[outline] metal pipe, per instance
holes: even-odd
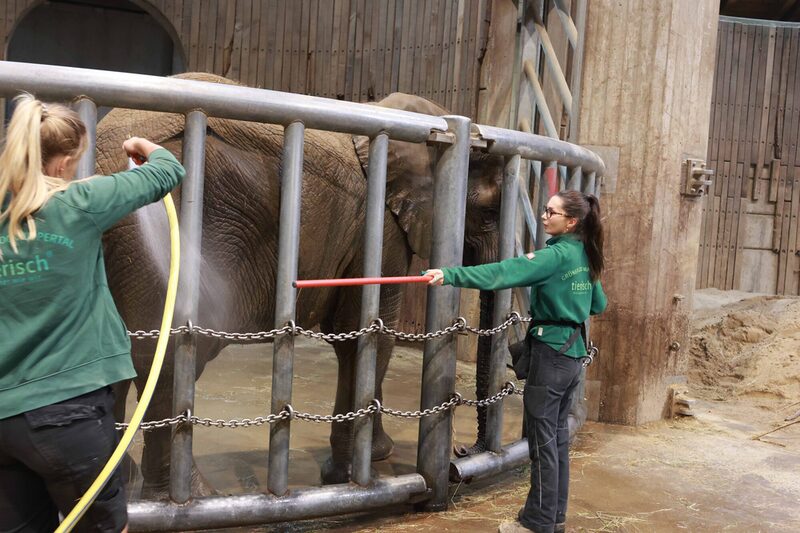
[[[540,215],[544,212],[546,205],[549,200],[558,190],[558,184],[557,169],[558,165],[557,161],[547,161],[544,166],[539,183],[538,205],[537,210]],[[544,248],[547,237],[543,224],[539,224],[537,228],[536,241],[536,249]]]
[[[561,164],[571,167],[578,166],[582,167],[583,172],[595,172],[599,175],[605,174],[605,166],[601,158],[593,152],[577,145],[544,136],[482,125],[473,126],[483,140],[487,140],[489,153],[500,155],[512,155],[519,154],[525,159],[545,161],[557,161]]]
[[[284,133],[283,156],[281,179],[281,194],[278,259],[275,294],[275,327],[279,329],[295,319],[296,289],[291,285],[297,276],[299,248],[301,200],[305,126],[302,122],[293,122],[286,127]],[[294,336],[288,333],[276,337],[274,344],[271,411],[274,415],[283,410],[286,405],[291,403],[293,370]],[[290,434],[290,420],[282,420],[270,425],[268,491],[277,496],[283,496],[288,491],[288,477]]]
[[[455,142],[443,150],[435,169],[432,250],[430,262],[432,267],[456,266],[462,263],[465,221],[469,147],[470,119],[458,116],[446,116],[449,130],[455,134]],[[432,497],[425,505],[426,510],[446,510],[448,499],[448,473],[452,434],[452,409],[447,411],[420,419],[417,460],[417,468],[432,491]],[[447,401],[452,397],[455,387],[456,353],[456,338],[452,335],[427,340],[424,347],[422,380],[421,409],[427,409]],[[427,294],[426,331],[437,331],[452,324],[458,313],[459,305],[459,289],[452,287],[430,287]]]
[[[87,147],[79,161],[76,173],[76,178],[80,179],[94,175],[95,171],[95,155],[96,139],[97,109],[95,104],[90,98],[79,98],[76,103],[77,111],[86,128],[87,142]]]
[[[571,117],[573,113],[572,104],[572,96],[562,68],[558,60],[558,56],[550,40],[546,29],[538,13],[534,9],[534,25],[540,38],[541,46],[545,53],[546,63],[551,73],[555,85],[564,105],[564,111]]]
[[[292,283],[295,288],[310,288],[333,287],[376,285],[403,284],[414,283],[428,283],[434,276],[397,276],[379,277],[351,278],[337,278],[306,280],[299,280]]]
[[[214,117],[282,124],[286,126],[297,120],[303,121],[307,128],[342,132],[370,136],[386,132],[394,139],[424,143],[432,130],[445,131],[447,126],[443,118],[393,109],[316,97],[252,88],[236,85],[117,72],[15,62],[1,61],[0,66],[0,94],[7,96],[14,95],[23,89],[33,91],[41,98],[69,100],[79,95],[91,98],[96,104],[184,114],[199,109]]]
[[[524,438],[513,443],[503,447],[500,453],[486,452],[457,459],[451,462],[449,478],[451,482],[468,482],[498,474],[524,464],[529,460],[528,440]]]
[[[201,246],[202,238],[205,148],[207,116],[197,110],[186,115],[183,145],[183,163],[186,169],[186,175],[181,188],[180,224],[182,237],[181,248],[181,273],[177,298],[178,306],[175,313],[175,324],[198,324]],[[173,385],[173,415],[193,411],[196,375],[196,335],[190,332],[179,336],[176,340]],[[170,499],[176,503],[183,504],[190,499],[193,460],[192,451],[193,425],[182,424],[177,426],[173,435],[170,453]]]
[[[378,478],[368,487],[361,487],[345,484],[292,490],[290,495],[282,497],[264,494],[256,494],[197,498],[182,506],[163,501],[135,501],[128,504],[129,528],[133,532],[180,531],[242,526],[301,520],[351,513],[384,507],[401,505],[426,491],[425,480],[418,474],[407,474],[390,478]]]
[[[507,158],[503,178],[499,227],[500,238],[499,243],[499,261],[514,257],[517,196],[521,158],[516,155]],[[503,330],[492,337],[489,371],[489,384],[488,395],[493,395],[500,391],[505,381],[506,367],[506,359],[508,351],[507,331]],[[502,443],[503,413],[503,405],[499,402],[487,407],[487,421],[486,442],[488,451],[500,452]],[[493,314],[493,325],[498,325],[505,321],[511,311],[512,299],[512,289],[496,290]]]
[[[364,233],[365,247],[363,269],[364,276],[371,277],[380,276],[382,261],[388,143],[388,136],[384,132],[371,140],[369,149],[367,202]],[[353,412],[365,407],[375,398],[375,380],[378,334],[373,332],[359,338],[356,359]],[[354,440],[352,470],[352,480],[359,485],[364,486],[370,483],[371,456],[373,421],[372,417],[361,417],[353,421]],[[368,327],[379,315],[380,285],[365,285],[362,290],[360,327]]]
[[[525,60],[523,68],[525,74],[531,85],[533,92],[536,106],[544,123],[545,130],[548,136],[558,140],[558,133],[550,112],[545,96],[534,67],[530,60]]]
[[[567,190],[581,191],[582,189],[583,174],[580,166],[572,168],[567,186]]]
[[[570,16],[569,9],[564,3],[564,0],[554,0],[555,6],[565,32],[573,49],[577,47],[578,41],[578,31]]]
[[[583,192],[587,194],[593,194],[599,198],[599,189],[596,185],[596,172],[590,172],[588,176],[583,185]]]

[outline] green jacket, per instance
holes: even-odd
[[[443,268],[444,283],[460,287],[494,290],[523,286],[531,286],[531,316],[536,320],[559,321],[578,323],[584,322],[590,315],[598,314],[605,310],[607,301],[600,282],[591,282],[587,257],[582,242],[573,234],[565,234],[548,240],[546,248],[536,251],[533,259],[521,256],[490,264],[466,267]],[[571,326],[534,326],[530,334],[557,350],[564,345],[574,330]],[[578,340],[567,350],[566,355],[581,357],[587,354],[583,343]]]
[[[5,418],[89,392],[119,381],[135,377],[126,327],[118,313],[108,288],[102,250],[101,235],[119,220],[139,208],[160,199],[181,181],[185,173],[180,163],[164,148],[151,153],[148,164],[131,170],[74,183],[64,191],[57,193],[35,214],[37,237],[33,241],[17,240],[18,253],[14,253],[9,245],[7,223],[0,224],[0,248],[4,256],[0,266],[0,419]]]

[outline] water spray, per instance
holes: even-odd
[[[151,400],[160,374],[169,340],[177,292],[180,258],[180,243],[178,219],[171,195],[167,194],[163,200],[170,228],[170,266],[164,310],[155,353],[150,371],[139,401],[126,430],[104,468],[80,500],[55,531],[59,533],[65,533],[72,530],[97,497],[120,463],[123,457],[130,447],[134,436],[138,430]],[[137,165],[137,161],[145,162],[139,157],[129,159],[129,169]],[[123,397],[117,401],[124,401]]]

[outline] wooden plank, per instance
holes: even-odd
[[[741,252],[739,237],[740,233],[740,225],[744,212],[740,209],[742,192],[747,190],[746,183],[748,182],[745,149],[745,140],[749,135],[747,123],[750,112],[753,58],[754,52],[754,27],[743,25],[742,32],[742,49],[740,53],[744,63],[737,81],[737,99],[736,112],[737,118],[734,130],[734,154],[732,159],[734,163],[735,175],[734,189],[732,193],[734,200],[734,209],[731,222],[731,238],[728,261],[728,270],[726,276],[726,287],[730,289],[734,288],[736,277],[736,264]]]
[[[438,40],[437,68],[434,74],[435,78],[435,86],[434,95],[435,101],[446,108],[447,82],[448,56],[450,48],[450,27],[453,17],[453,2],[445,1],[441,7],[442,14],[440,27],[441,29],[441,35]]]
[[[466,9],[467,0],[458,0],[458,12],[456,28],[455,39],[452,75],[450,84],[451,92],[449,111],[453,113],[458,113],[460,108],[461,96],[459,92],[464,60],[464,50],[462,45],[465,29],[465,25],[468,23]]]
[[[400,69],[400,61],[403,43],[402,41],[404,4],[404,0],[395,0],[394,9],[394,25],[392,30],[391,51],[391,76],[389,82],[390,84],[386,91],[387,95],[392,92],[396,92],[398,89]]]
[[[792,192],[791,203],[788,218],[787,216],[788,232],[786,245],[787,253],[786,279],[785,282],[785,294],[798,295],[798,276],[797,271],[798,257],[797,253],[800,249],[797,245],[798,240],[798,225],[800,221],[800,167],[789,167],[790,176],[792,184],[791,188]]]
[[[199,5],[199,19],[197,22],[198,28],[196,58],[196,70],[203,72],[208,72],[212,67],[208,67],[208,55],[207,55],[209,43],[209,25],[212,19],[216,22],[216,17],[210,16],[210,0],[199,0],[195,3]]]
[[[437,58],[441,58],[441,51],[439,47],[441,41],[442,19],[442,13],[440,10],[440,0],[431,0],[429,28],[426,34],[425,49],[424,77],[420,87],[423,94],[428,100],[437,101],[434,94],[435,86],[435,77],[438,72],[437,65]]]
[[[713,141],[709,147],[709,160],[717,168],[719,165],[719,157],[721,130],[724,114],[725,116],[725,92],[730,71],[731,54],[729,49],[730,45],[730,29],[732,23],[724,22],[720,22],[718,32],[718,59],[716,67],[713,95],[713,116],[712,137]]]
[[[256,87],[262,88],[266,87],[267,70],[270,62],[268,61],[269,29],[274,17],[274,12],[269,10],[269,4],[268,0],[256,0],[259,4],[258,36],[259,35],[257,46],[255,73]]]
[[[199,40],[201,11],[201,2],[195,2],[191,4],[191,14],[189,32],[189,45],[191,70],[195,71],[199,70]]]
[[[350,0],[349,15],[347,30],[347,56],[344,84],[344,99],[352,101],[354,72],[355,68],[358,24],[359,13],[358,8],[358,0]]]
[[[788,167],[781,164],[781,175],[784,177],[783,182],[782,193],[779,191],[779,196],[784,195],[780,202],[782,209],[780,214],[776,216],[776,220],[780,219],[779,234],[780,234],[778,251],[779,255],[778,266],[778,273],[777,294],[786,294],[786,283],[788,264],[788,245],[789,235],[791,200],[790,184],[792,180],[788,180]]]
[[[756,174],[761,175],[763,167],[767,161],[766,156],[768,133],[767,129],[769,121],[770,111],[770,104],[772,92],[772,83],[774,71],[774,61],[776,49],[777,29],[773,27],[769,29],[767,45],[767,56],[765,68],[764,87],[762,110],[761,125],[759,137],[759,142]]]
[[[476,15],[475,10],[475,0],[466,0],[466,6],[461,44],[462,54],[462,66],[460,70],[458,79],[459,89],[458,107],[456,113],[464,115],[468,115],[469,104],[466,89],[471,69],[472,58],[470,56],[470,40],[475,22]]]
[[[725,289],[725,275],[727,270],[728,246],[730,235],[730,227],[728,223],[728,215],[732,208],[732,200],[727,193],[731,179],[730,178],[730,161],[722,161],[723,174],[722,191],[720,198],[720,204],[719,227],[717,239],[718,243],[717,253],[716,268],[714,279],[714,287],[721,289]]]
[[[301,92],[300,85],[302,79],[301,72],[305,72],[305,58],[301,56],[302,49],[303,29],[303,22],[305,18],[305,14],[308,10],[308,0],[301,0],[303,1],[293,3],[291,25],[289,28],[291,35],[291,53],[288,91],[295,93]]]
[[[477,87],[478,63],[478,58],[480,43],[480,38],[485,6],[484,0],[472,0],[472,14],[469,31],[468,47],[467,74],[464,86],[464,104],[462,108],[462,112],[465,116],[474,117],[476,104],[475,93],[475,88]]]
[[[758,200],[760,196],[760,168],[763,162],[759,165],[759,154],[763,139],[762,131],[766,126],[763,120],[764,116],[764,98],[768,66],[767,60],[769,54],[770,38],[770,27],[760,27],[758,40],[756,46],[756,53],[758,61],[758,68],[755,75],[756,79],[756,92],[753,103],[754,107],[754,120],[752,126],[752,132],[753,136],[750,146],[749,160],[753,166],[753,183],[751,193],[751,200]]]
[[[718,238],[719,228],[718,222],[720,217],[720,196],[716,195],[709,197],[713,205],[711,213],[713,222],[711,225],[711,232],[709,260],[708,276],[705,287],[715,287],[714,277],[716,272],[716,263],[718,255],[717,253],[719,246]]]
[[[341,0],[341,8],[342,6],[339,36],[338,59],[338,65],[336,73],[337,85],[336,83],[337,98],[345,99],[345,93],[347,69],[350,62],[350,49],[351,45],[350,40],[351,35],[350,30],[350,17],[351,5],[354,5],[354,0]]]
[[[784,98],[785,80],[783,76],[785,67],[784,63],[788,60],[789,44],[790,33],[784,31],[784,28],[778,27],[776,30],[776,37],[775,56],[772,77],[772,82],[770,102],[770,110],[767,131],[765,160],[768,161],[776,157],[774,148],[776,140],[776,132],[782,117],[782,108],[784,104],[785,96]]]
[[[248,50],[246,60],[248,64],[247,84],[252,87],[256,87],[260,86],[259,74],[258,70],[259,64],[260,31],[262,26],[261,13],[261,0],[251,0],[250,12],[251,16],[249,23],[250,28]]]
[[[402,20],[401,51],[399,74],[397,81],[397,90],[401,92],[411,92],[411,78],[413,64],[414,20],[417,17],[412,17],[412,8],[415,3],[409,0],[405,0]]]
[[[224,61],[225,43],[226,45],[225,37],[227,6],[225,2],[215,2],[216,11],[215,14],[216,19],[215,28],[213,48],[213,58],[211,64],[211,68],[215,74],[221,75],[225,75]]]
[[[292,39],[295,26],[294,21],[295,17],[295,13],[299,8],[299,4],[295,2],[287,3],[284,12],[283,24],[279,31],[279,35],[282,35],[281,46],[281,65],[279,90],[287,92],[291,91],[292,48]]]
[[[333,61],[331,42],[334,24],[334,11],[335,3],[331,0],[324,0],[319,2],[318,11],[318,23],[316,43],[316,51],[314,57],[314,94],[326,97],[331,97],[329,78],[330,66]]]
[[[361,53],[361,63],[357,86],[355,89],[356,96],[355,101],[363,102],[368,100],[372,78],[371,69],[373,68],[372,61],[374,57],[373,49],[373,35],[375,19],[373,7],[377,5],[375,2],[366,2],[362,11],[364,17],[361,19],[362,33],[362,42],[360,47]]]
[[[428,22],[430,17],[430,0],[418,0],[418,10],[415,17],[413,17],[413,25],[414,39],[409,43],[412,50],[412,57],[410,87],[410,93],[421,96],[420,81],[424,75],[423,71],[424,67],[424,46],[426,35],[426,22]]]
[[[261,76],[263,87],[272,90],[275,86],[276,75],[279,71],[278,60],[278,37],[277,33],[280,25],[278,0],[264,0],[266,4],[263,9],[268,13],[266,30],[265,59],[263,67],[263,73]]]
[[[385,69],[387,50],[387,36],[391,30],[388,19],[392,10],[392,4],[388,1],[378,2],[375,7],[372,21],[370,66],[369,70],[370,76],[370,82],[368,88],[367,100],[380,100],[383,96],[384,87],[386,78],[389,73]]]

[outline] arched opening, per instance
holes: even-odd
[[[9,39],[6,60],[128,72],[163,76],[184,72],[185,66],[182,47],[165,25],[144,9],[146,2],[123,0],[51,0],[38,4],[19,20]],[[98,118],[108,111],[100,109]]]

